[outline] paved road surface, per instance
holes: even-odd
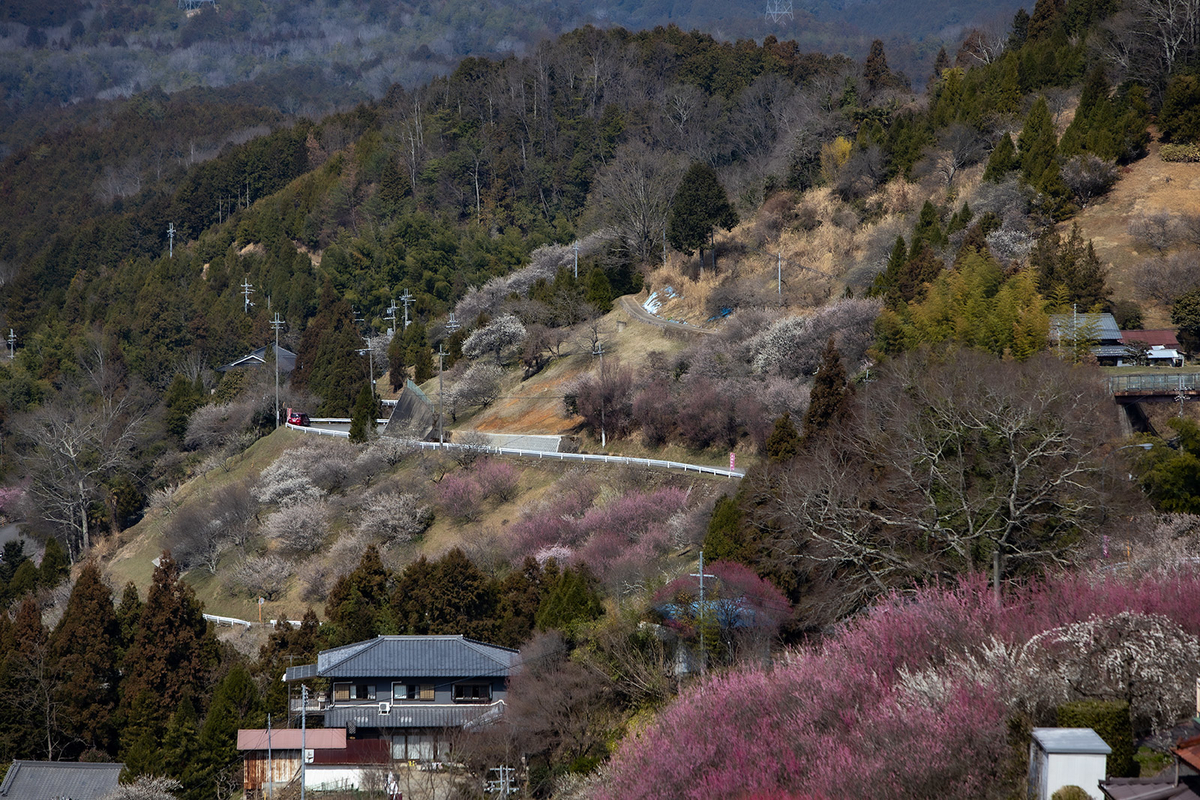
[[[633,295],[627,295],[620,298],[622,305],[629,315],[640,322],[665,329],[676,330],[699,335],[713,335],[715,331],[697,327],[683,323],[662,319],[646,311]]]

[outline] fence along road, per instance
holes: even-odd
[[[664,460],[594,454],[553,452],[520,448],[457,444],[407,440],[417,447],[428,450],[447,449],[473,450],[480,453],[524,457],[546,460],[571,461],[639,466],[658,469],[677,470],[739,479],[745,476],[744,470],[731,470],[717,467]],[[343,438],[349,438],[348,431],[313,426],[305,427],[286,423],[289,429],[305,433]],[[329,424],[342,425],[350,420],[330,419]]]

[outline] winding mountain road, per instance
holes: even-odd
[[[646,311],[633,295],[627,295],[620,298],[623,307],[630,317],[640,322],[667,330],[676,330],[691,334],[706,335],[712,335],[716,331],[701,328],[670,320],[665,320]]]

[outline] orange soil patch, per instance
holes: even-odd
[[[1129,221],[1141,215],[1163,210],[1173,213],[1196,210],[1200,196],[1200,164],[1163,162],[1159,157],[1159,142],[1151,142],[1147,157],[1125,168],[1113,191],[1100,202],[1080,212],[1075,218],[1085,239],[1091,239],[1101,262],[1109,265],[1108,282],[1114,298],[1136,301],[1146,309],[1146,327],[1169,327],[1169,309],[1150,306],[1148,298],[1140,297],[1132,282],[1135,268],[1143,261],[1155,254],[1150,248],[1134,240],[1128,233]],[[1064,235],[1069,233],[1072,222],[1068,221],[1061,226]]]

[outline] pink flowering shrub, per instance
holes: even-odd
[[[846,623],[821,643],[796,651],[772,669],[742,667],[695,685],[665,709],[643,733],[627,739],[612,759],[600,798],[804,797],[813,798],[1008,797],[1022,778],[1013,756],[1026,745],[1009,739],[1012,716],[1034,713],[1034,724],[1054,723],[1038,716],[1072,696],[1083,677],[1090,695],[1129,698],[1136,719],[1150,719],[1156,726],[1187,707],[1200,647],[1200,572],[1183,572],[1130,579],[1073,575],[1020,589],[997,606],[983,577],[967,578],[951,588],[930,588],[909,596],[894,597]],[[1166,683],[1154,671],[1164,662],[1183,677],[1168,691],[1151,690]],[[1116,652],[1126,638],[1140,637],[1128,650],[1144,654],[1135,660]],[[1100,669],[1114,657],[1121,669]],[[1052,696],[1052,704],[1037,704],[1038,695]],[[1129,693],[1131,686],[1141,686],[1147,697]]]
[[[444,513],[458,521],[470,521],[478,518],[481,512],[482,493],[480,487],[472,478],[456,474],[446,474],[437,485],[437,499]]]
[[[508,502],[516,497],[519,479],[519,471],[510,463],[494,459],[486,459],[477,463],[472,472],[472,476],[478,485],[483,496],[499,502]]]

